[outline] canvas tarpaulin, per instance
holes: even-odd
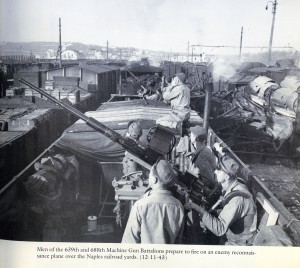
[[[57,144],[58,147],[69,150],[73,153],[78,154],[83,157],[91,158],[101,162],[119,162],[123,159],[125,151],[122,146],[115,142],[114,142],[102,134],[97,132],[90,127],[85,124],[75,124],[66,130],[64,134],[60,139]],[[122,135],[127,131],[124,129],[115,130]],[[142,139],[144,139],[147,132],[148,131],[144,130]]]
[[[155,122],[158,118],[167,114],[170,112],[170,106],[168,106],[162,102],[148,101],[148,104],[143,100],[131,100],[133,101],[112,102],[108,102],[99,107],[97,111],[87,112],[86,115],[94,118],[108,127],[123,135],[125,134],[128,122],[135,120],[139,122],[143,130],[143,134],[140,139],[140,143],[146,145],[146,137],[150,127],[155,126]],[[80,156],[94,159],[101,162],[119,162],[123,159],[125,151],[122,146],[112,141],[102,134],[97,132],[85,124],[82,120],[79,120],[70,127],[66,129],[63,135],[56,144],[60,148],[66,149]],[[190,124],[193,125],[202,123],[202,119],[194,112],[191,112]]]

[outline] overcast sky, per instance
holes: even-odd
[[[264,9],[268,1],[262,0],[115,0],[0,0],[0,41],[26,42],[31,41],[58,41],[58,26],[59,16],[62,20],[62,42],[81,42],[87,44],[105,45],[108,39],[111,46],[128,46],[140,48],[178,52],[186,52],[188,40],[192,46],[196,44],[217,46],[224,45],[239,46],[241,27],[244,27],[243,46],[269,46],[272,17],[272,2],[269,0],[269,10]],[[291,46],[300,50],[300,18],[299,14],[300,6],[300,0],[278,0],[273,42],[273,46]]]

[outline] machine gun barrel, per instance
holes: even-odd
[[[130,152],[144,161],[149,164],[153,165],[161,155],[155,151],[150,148],[146,148],[134,140],[128,137],[124,137],[120,134],[104,125],[93,118],[87,116],[70,105],[57,99],[46,92],[23,79],[21,77],[19,81],[34,90],[43,95],[63,108],[67,110],[86,123],[86,124],[107,137],[113,141],[119,144],[126,150]]]

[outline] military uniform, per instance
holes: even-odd
[[[177,77],[175,77],[172,82],[169,86],[163,89],[162,95],[164,100],[170,102],[172,111],[169,115],[163,117],[158,119],[156,123],[172,128],[176,128],[178,122],[186,121],[189,119],[191,110],[190,105],[190,89]]]
[[[256,206],[252,197],[246,186],[242,184],[237,181],[235,181],[224,194],[224,206],[218,217],[215,217],[206,211],[205,210],[202,217],[202,221],[207,228],[216,235],[219,236],[225,235],[226,239],[225,244],[228,245],[252,245],[254,239],[256,234],[257,222]]]
[[[132,121],[128,123],[128,128],[126,134],[125,132],[125,137],[127,138],[131,138],[137,141],[141,137],[142,133],[142,129],[139,123],[135,121]],[[135,172],[139,169],[141,169],[135,161],[128,156],[126,152],[125,153],[125,157],[124,157],[122,162],[123,166],[123,174],[129,174]]]
[[[184,224],[184,210],[180,201],[173,197],[170,191],[166,190],[152,190],[144,195],[144,197],[137,201],[132,208],[125,231],[123,235],[122,243],[144,243],[167,244],[173,244],[181,242]]]
[[[197,168],[198,168],[199,172],[202,177],[206,182],[206,183],[210,188],[214,188],[216,182],[214,178],[214,171],[217,165],[216,158],[213,153],[210,147],[205,146],[201,148],[197,148],[192,158],[192,164]]]
[[[149,174],[149,185],[152,190],[147,192],[144,196],[135,203],[131,211],[123,236],[122,243],[144,243],[167,244],[172,244],[181,242],[184,225],[184,209],[180,201],[175,198],[168,189],[170,187],[176,182],[176,174],[171,165],[168,161],[162,159],[155,163],[152,167]]]

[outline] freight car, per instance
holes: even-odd
[[[46,148],[59,137],[65,128],[75,122],[76,118],[53,103],[48,101],[40,94],[22,84],[17,80],[21,77],[28,79],[35,85],[44,90],[59,100],[63,100],[68,102],[81,112],[96,109],[100,103],[109,99],[110,95],[116,93],[119,79],[119,71],[120,67],[107,65],[83,65],[67,66],[62,68],[46,70],[42,72],[42,77],[40,71],[36,72],[20,72],[15,75],[15,86],[7,90],[7,97],[0,99],[0,184],[1,188]]]

